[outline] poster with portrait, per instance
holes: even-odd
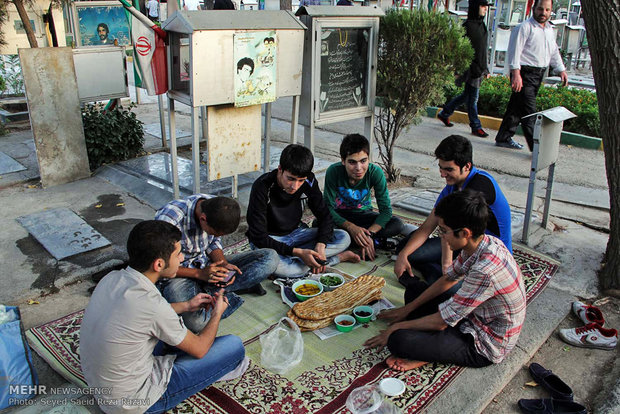
[[[111,46],[115,44],[116,39],[118,46],[127,46],[131,44],[130,31],[126,16],[124,7],[119,2],[109,1],[91,1],[87,2],[74,2],[74,13],[76,25],[76,44],[78,47],[85,46]]]
[[[234,33],[234,80],[235,98],[234,103],[236,107],[240,107],[261,104],[275,101],[276,97],[277,39],[275,30],[269,31]]]

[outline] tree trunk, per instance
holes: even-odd
[[[27,12],[25,8],[24,1],[22,0],[13,0],[19,15],[24,27],[27,37],[29,43],[31,48],[37,48],[38,44],[32,27],[30,24],[30,20]]]
[[[610,195],[610,233],[603,265],[599,275],[599,281],[602,289],[620,289],[620,136],[617,121],[620,117],[620,82],[618,82],[618,73],[620,73],[620,3],[616,0],[601,0],[593,1],[589,0],[582,3],[595,83],[597,92],[602,137],[605,156],[606,170]]]
[[[280,0],[280,10],[292,10],[292,0]]]

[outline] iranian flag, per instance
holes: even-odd
[[[166,33],[127,1],[125,0],[119,0],[125,7],[130,28],[134,53],[134,73],[136,86],[146,89],[149,95],[157,95],[165,93],[168,89],[167,82],[166,57],[165,41]],[[133,0],[137,4],[139,0]]]

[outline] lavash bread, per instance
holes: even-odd
[[[297,323],[301,330],[310,330],[319,329],[328,326],[336,315],[344,313],[357,306],[369,303],[382,297],[382,288],[385,284],[385,280],[381,277],[366,275],[346,283],[342,286],[334,290],[309,299],[303,302],[295,304],[292,309],[288,312],[288,316]]]

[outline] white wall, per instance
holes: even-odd
[[[16,32],[16,22],[21,25],[21,20],[14,5],[10,2],[7,6],[8,14],[8,19],[1,28],[5,37],[6,45],[0,48],[0,54],[17,54],[17,48],[30,48],[25,32],[19,33]],[[28,14],[31,21],[34,21],[34,27],[35,35],[39,47],[52,46],[48,42],[42,15],[46,13],[49,6],[49,0],[39,0],[34,3],[34,8],[27,7]],[[63,13],[61,9],[53,9],[52,12],[59,46],[66,46],[64,23]]]

